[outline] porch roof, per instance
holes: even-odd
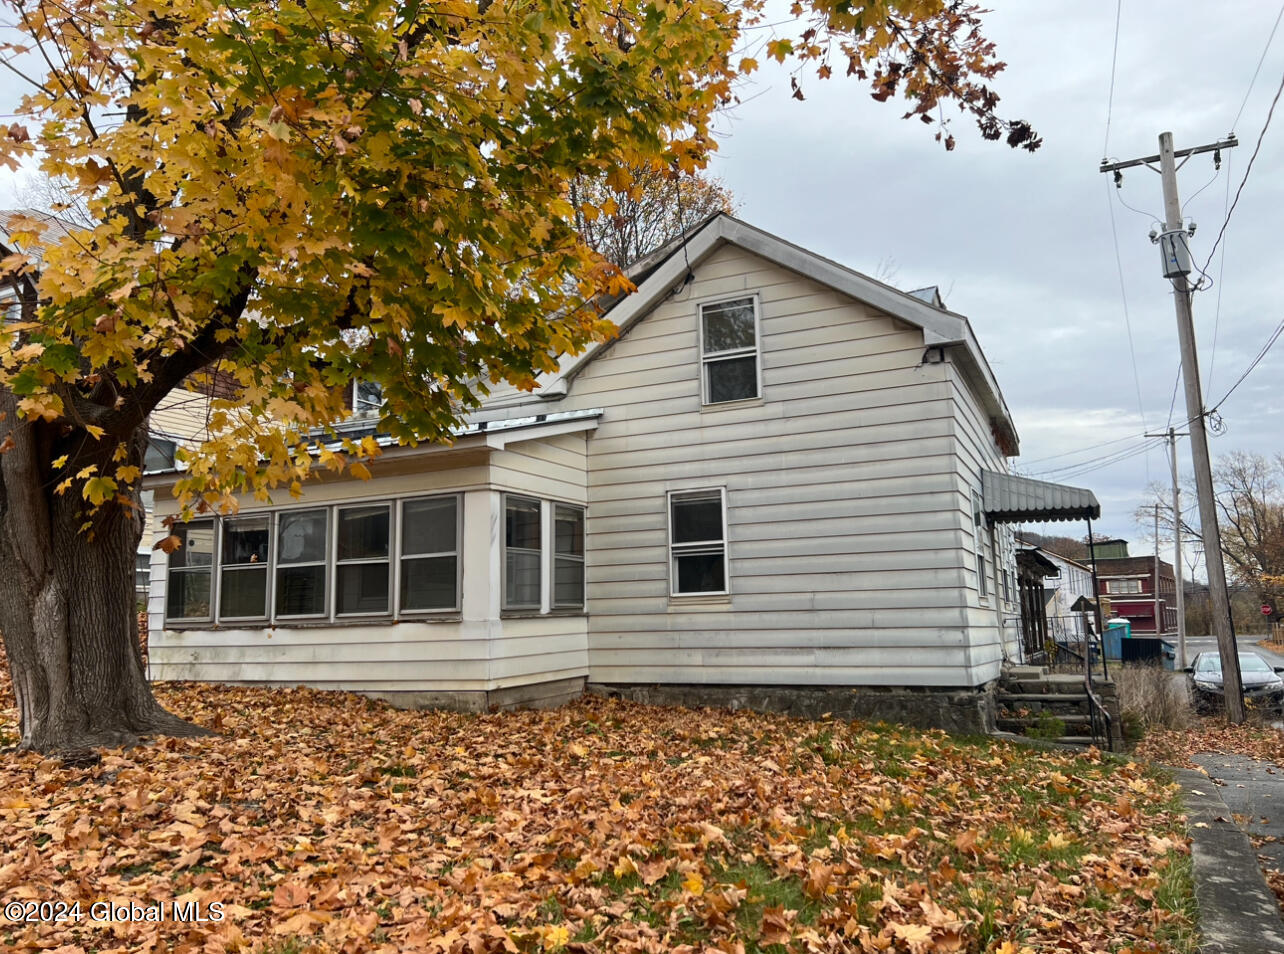
[[[983,509],[987,517],[996,523],[1037,522],[1100,518],[1100,504],[1090,490],[985,470],[982,474]]]

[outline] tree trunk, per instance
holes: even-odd
[[[144,516],[136,488],[94,509],[84,500],[81,481],[75,481],[60,495],[55,489],[63,474],[74,475],[90,464],[98,464],[98,473],[110,473],[113,442],[97,442],[79,429],[67,435],[42,422],[18,422],[12,396],[0,390],[0,421],[14,422],[10,434],[15,444],[0,457],[0,625],[20,716],[21,748],[49,752],[135,744],[142,735],[202,735],[210,733],[169,713],[156,702],[145,677],[138,641],[134,567]],[[146,434],[140,430],[128,443],[129,463],[140,465]],[[55,475],[49,462],[71,448],[70,461]]]

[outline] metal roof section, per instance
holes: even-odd
[[[934,306],[943,310],[948,310],[945,305],[939,290],[939,286],[933,285],[905,292],[910,296],[926,302]]]
[[[1101,507],[1090,490],[991,471],[982,470],[983,511],[995,523],[1036,522],[1100,518]]]
[[[400,443],[395,437],[377,433],[377,425],[372,422],[360,422],[364,425],[360,430],[340,425],[335,429],[347,439],[358,439],[364,436],[374,436],[379,447],[399,456],[456,450],[456,441],[470,439],[473,445],[502,450],[507,444],[595,428],[604,411],[600,408],[590,409],[544,413],[526,417],[460,425],[450,429],[449,434],[452,444],[425,442],[413,445]],[[153,478],[180,474],[185,469],[179,461],[171,468],[146,471],[144,476]],[[343,444],[340,440],[328,442],[325,446],[332,451],[342,451]]]

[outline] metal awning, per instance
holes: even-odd
[[[1090,490],[1036,480],[992,471],[984,470],[982,475],[983,512],[995,523],[1037,522],[1100,518],[1101,509],[1099,503]]]
[[[1045,578],[1060,575],[1060,568],[1041,554],[1037,549],[1023,549],[1016,552],[1016,562],[1019,571],[1024,571],[1032,577]]]

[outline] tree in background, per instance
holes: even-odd
[[[1047,550],[1064,558],[1085,564],[1090,564],[1091,558],[1086,540],[1062,535],[1045,535],[1037,533],[1023,531],[1019,536],[1024,541]]]
[[[381,428],[400,442],[437,440],[500,379],[528,389],[557,359],[611,333],[595,302],[631,288],[618,269],[584,243],[576,224],[602,215],[609,197],[572,200],[571,183],[587,178],[632,197],[638,168],[691,176],[715,149],[709,123],[758,63],[737,51],[748,27],[764,25],[761,0],[569,0],[396,2],[389,0],[81,0],[6,0],[12,31],[2,55],[30,85],[11,125],[0,129],[0,162],[38,168],[88,209],[90,224],[54,230],[44,218],[13,217],[0,270],[11,302],[0,343],[0,623],[20,713],[22,747],[45,750],[131,742],[143,734],[200,732],[155,702],[138,656],[131,570],[143,523],[138,491],[149,415],[169,392],[214,371],[240,391],[212,404],[213,437],[187,456],[178,490],[189,509],[231,506],[232,495],[286,486],[296,495],[316,464],[362,476],[378,445],[325,431],[344,411],[342,394],[353,380],[378,382],[386,403]],[[942,109],[951,102],[977,121],[983,137],[1033,151],[1040,141],[1026,122],[1002,120],[989,82],[1001,69],[974,6],[942,0],[801,0],[792,24],[774,24],[764,55],[793,64],[795,93],[804,72],[824,79],[838,68],[885,100],[897,95],[952,148]]]
[[[1247,624],[1254,630],[1262,623],[1277,623],[1284,618],[1284,454],[1272,458],[1237,451],[1219,460],[1213,470],[1214,490],[1225,561],[1232,590],[1232,613],[1240,630]],[[1161,528],[1171,531],[1175,523],[1169,487],[1151,486],[1152,502],[1139,507],[1135,515],[1140,526],[1150,526],[1158,505]],[[1199,527],[1189,524],[1185,513],[1179,516],[1183,541],[1199,546],[1201,538]],[[1193,485],[1185,491],[1186,500],[1195,500]],[[1261,613],[1261,606],[1270,606],[1270,614]],[[1247,616],[1242,608],[1251,605],[1252,614]]]
[[[685,175],[660,168],[629,168],[632,184],[626,192],[617,191],[602,177],[578,177],[570,183],[569,197],[576,210],[576,226],[585,243],[617,268],[624,269],[717,212],[734,213],[735,206],[732,194],[719,180],[700,173]]]

